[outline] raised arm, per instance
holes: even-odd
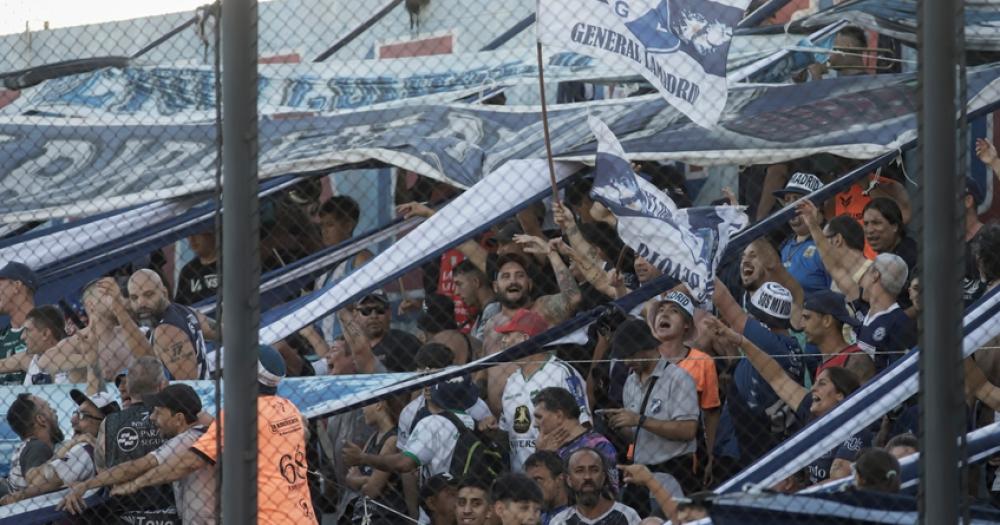
[[[839,289],[848,297],[857,296],[858,287],[851,277],[852,269],[845,267],[841,259],[834,256],[833,248],[823,231],[820,218],[820,212],[812,202],[806,199],[796,206],[796,210],[809,228],[811,236],[817,248],[824,266]]]
[[[522,244],[526,253],[546,256],[555,273],[560,292],[559,294],[542,296],[536,302],[533,309],[544,317],[552,324],[557,324],[567,319],[575,310],[582,300],[582,294],[578,285],[557,251],[546,241],[537,237],[522,235],[518,235],[513,238],[518,244]]]
[[[995,177],[997,177],[997,182],[1000,183],[1000,158],[994,145],[990,142],[984,139],[977,139],[975,147],[978,158],[991,169]]]
[[[738,333],[742,333],[748,316],[741,306],[736,301],[729,290],[721,280],[715,277],[715,285],[713,295],[713,301],[723,321],[730,327]]]
[[[359,373],[373,373],[376,367],[377,358],[372,351],[372,347],[371,342],[357,321],[354,309],[351,307],[346,307],[336,313],[343,329],[343,333],[345,342],[350,349],[352,358]]]
[[[716,337],[735,343],[742,349],[746,357],[752,365],[768,383],[782,401],[794,409],[798,407],[808,393],[806,389],[788,376],[779,363],[771,356],[762,350],[741,334],[725,326],[717,320],[711,319],[702,325],[715,332]]]
[[[488,253],[483,247],[473,240],[469,239],[457,247],[477,268],[484,273],[488,273],[487,268],[487,259]],[[422,203],[416,202],[411,202],[397,206],[396,212],[405,219],[414,217],[430,218],[436,211]]]

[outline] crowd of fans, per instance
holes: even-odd
[[[530,207],[509,222],[458,246],[423,268],[424,294],[398,302],[381,289],[258,353],[258,511],[262,523],[594,524],[682,523],[706,515],[702,493],[714,488],[839,403],[915,346],[921,302],[917,276],[918,246],[908,226],[911,212],[904,181],[890,168],[865,177],[826,203],[801,199],[850,166],[847,161],[811,158],[764,167],[764,192],[726,192],[725,203],[746,205],[755,219],[764,219],[779,206],[795,206],[795,215],[780,232],[755,240],[717,274],[711,304],[697,305],[681,282],[629,313],[605,305],[660,276],[662,270],[624,245],[607,208],[591,199],[586,176],[565,189],[563,200]],[[195,258],[179,271],[174,293],[156,269],[135,269],[123,284],[114,277],[99,278],[82,289],[85,324],[67,324],[65,307],[34,304],[40,281],[30,267],[14,262],[0,269],[0,310],[11,322],[0,334],[0,378],[6,384],[87,383],[86,390],[71,390],[73,435],[66,440],[50,401],[24,393],[11,403],[6,419],[20,440],[0,492],[3,506],[65,488],[59,507],[90,523],[116,519],[162,523],[215,523],[219,419],[203,410],[197,391],[180,381],[212,378],[211,350],[221,329],[194,306],[213,297],[219,288],[215,236],[201,233],[188,239]],[[785,493],[852,475],[857,490],[898,491],[900,457],[916,452],[917,406],[912,399],[771,488]],[[282,377],[436,372],[516,347],[522,348],[517,359],[322,420],[308,421],[276,389]],[[300,230],[268,241],[262,262],[266,270],[352,239],[362,211],[351,197],[334,196],[320,203],[311,188],[298,188],[293,200],[315,205],[274,207],[271,226],[290,221]],[[980,222],[977,211],[987,194],[981,184],[969,178],[965,197],[966,306],[1000,283],[1000,224]],[[971,422],[1000,409],[1000,357],[983,350],[965,363]],[[605,309],[584,340],[538,347],[532,338],[584,311]],[[301,290],[282,291],[285,300],[347,277],[375,257],[366,249],[347,256]],[[685,185],[671,168],[648,163],[634,166],[638,174],[684,205]],[[397,207],[401,217],[430,217],[435,210],[423,202],[455,192],[439,186],[420,195],[416,189]],[[1000,163],[993,145],[980,140],[976,153],[995,174]],[[93,490],[107,487],[111,498],[94,503]],[[281,243],[308,238],[309,249]],[[118,397],[106,392],[104,382],[116,384]]]

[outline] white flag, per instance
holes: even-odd
[[[699,125],[709,127],[718,121],[727,101],[726,63],[733,29],[742,18],[749,0],[539,0],[537,19],[538,39],[544,44],[597,57],[611,67],[630,67],[655,86],[665,99]]]
[[[624,242],[655,267],[686,285],[698,303],[705,304],[711,302],[716,267],[731,237],[749,223],[748,216],[739,208],[732,206],[703,207],[679,209],[669,196],[634,173],[617,138],[603,122],[594,117],[589,117],[588,122],[598,141],[595,175],[591,196],[610,210],[617,218],[617,232]]]

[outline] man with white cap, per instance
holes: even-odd
[[[863,315],[861,328],[858,334],[858,346],[874,359],[877,369],[881,370],[901,356],[917,344],[917,336],[916,323],[897,302],[899,294],[907,284],[909,270],[906,263],[900,256],[890,253],[880,253],[859,282],[861,298],[854,303],[859,316]]]
[[[830,288],[831,278],[825,267],[808,225],[801,215],[794,214],[788,223],[794,235],[783,242],[780,248],[781,261],[783,265],[802,287],[806,293]],[[819,177],[810,173],[796,172],[791,177],[785,187],[773,193],[786,206],[791,205],[802,197],[821,188],[823,184]]]
[[[799,343],[788,335],[793,299],[789,290],[775,282],[766,282],[751,295],[744,311],[721,282],[717,280],[713,299],[723,321],[734,331],[743,335],[757,346],[774,357],[794,380],[804,383],[806,366]],[[744,466],[777,445],[794,423],[793,409],[784,404],[774,391],[746,359],[741,359],[735,366],[730,390],[725,407],[732,429],[720,429],[718,434],[734,429],[740,451],[739,466]],[[721,420],[728,421],[724,414]]]

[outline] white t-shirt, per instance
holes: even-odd
[[[499,428],[508,434],[510,446],[511,469],[516,472],[523,472],[523,465],[527,458],[535,452],[535,442],[539,433],[534,423],[532,398],[542,389],[550,387],[559,387],[568,390],[576,399],[581,411],[579,420],[582,425],[591,422],[590,411],[586,393],[585,381],[573,367],[549,354],[544,365],[527,379],[519,368],[508,378],[502,397],[502,413],[499,423]]]
[[[44,373],[42,369],[38,366],[40,355],[35,355],[32,358],[27,368],[24,379],[24,386],[33,386],[35,375]],[[67,373],[63,372],[59,372],[52,376],[52,384],[65,384],[69,383]]]
[[[172,483],[176,507],[183,523],[200,525],[214,524],[218,521],[215,515],[216,488],[215,469],[210,467],[198,469],[177,481]],[[206,426],[198,424],[191,427],[166,441],[150,454],[155,458],[158,464],[163,464],[171,457],[189,450],[192,446],[207,430]]]
[[[88,443],[78,443],[67,450],[65,456],[51,460],[48,465],[62,481],[64,486],[73,483],[77,483],[91,478],[98,474],[94,466],[94,446]]]
[[[459,439],[459,430],[446,418],[439,415],[430,415],[418,421],[408,438],[405,446],[399,448],[402,453],[414,459],[420,465],[422,474],[424,480],[438,474],[449,472],[453,453]],[[473,428],[474,422],[471,417],[463,413],[455,413],[459,420],[469,428]]]
[[[619,502],[615,502],[609,510],[599,517],[592,520],[584,517],[578,513],[576,507],[572,506],[565,509],[557,514],[549,521],[549,525],[636,525],[640,523],[641,519],[637,512],[630,507]]]
[[[425,405],[426,401],[424,396],[420,395],[409,402],[401,412],[398,423],[397,444],[397,448],[402,450],[405,445],[415,418],[418,413]],[[492,415],[486,403],[480,398],[467,412],[470,417],[476,422],[481,421]]]

